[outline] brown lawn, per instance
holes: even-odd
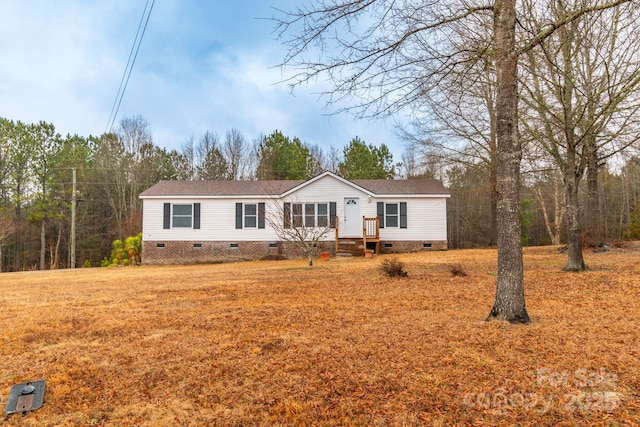
[[[28,381],[47,380],[44,407],[34,412],[1,417],[4,425],[70,426],[91,425],[135,426],[188,425],[248,426],[253,425],[365,425],[369,426],[432,425],[640,425],[640,252],[619,249],[603,254],[585,253],[590,272],[575,274],[562,272],[566,257],[549,247],[525,249],[527,305],[532,322],[528,327],[484,321],[493,303],[496,267],[495,250],[470,250],[399,255],[410,277],[389,279],[379,270],[383,258],[319,261],[309,270],[305,260],[251,262],[220,265],[109,268],[0,274],[0,398],[5,403],[12,385]],[[468,276],[451,276],[450,265],[460,263]]]

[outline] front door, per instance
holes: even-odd
[[[362,226],[361,222],[359,206],[359,198],[345,198],[344,203],[344,216],[343,237],[361,237],[362,232],[361,227]]]

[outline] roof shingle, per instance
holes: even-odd
[[[192,196],[196,197],[207,196],[276,196],[286,192],[306,182],[302,180],[269,180],[247,181],[161,181],[141,193],[141,197],[179,196],[184,197]],[[374,194],[393,195],[450,195],[447,190],[440,181],[428,179],[393,180],[374,179],[350,180],[354,184]]]

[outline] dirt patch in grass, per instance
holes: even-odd
[[[260,425],[538,425],[637,425],[640,421],[640,310],[640,253],[618,250],[600,254],[584,253],[591,270],[580,274],[562,272],[566,258],[554,248],[525,249],[525,288],[531,325],[523,326],[484,321],[493,303],[496,267],[495,250],[472,250],[393,255],[405,264],[408,278],[388,278],[379,266],[385,257],[321,263],[306,269],[306,260],[262,261],[212,265],[86,269],[50,272],[8,273],[0,274],[0,399],[5,400],[12,385],[31,380],[47,380],[45,405],[36,412],[2,418],[3,425],[110,425],[114,426],[203,425],[237,426]],[[467,276],[452,276],[450,265],[462,265]]]

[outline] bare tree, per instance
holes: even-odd
[[[325,161],[325,156],[321,148],[317,145],[308,145],[309,153],[309,176],[315,176],[320,174],[326,170]]]
[[[332,88],[326,93],[329,103],[355,99],[352,107],[342,108],[362,117],[376,117],[390,115],[410,106],[426,92],[436,91],[442,76],[459,69],[462,75],[465,66],[478,59],[464,47],[452,42],[464,27],[479,16],[492,18],[492,47],[496,70],[496,152],[498,163],[496,184],[497,208],[498,273],[495,302],[488,319],[501,319],[516,323],[529,323],[529,318],[525,306],[522,255],[520,239],[519,196],[521,147],[517,132],[518,102],[517,67],[519,55],[533,48],[563,26],[590,11],[622,4],[624,0],[601,3],[573,11],[547,26],[537,30],[519,47],[516,43],[516,0],[506,0],[484,3],[465,1],[410,1],[372,0],[367,2],[353,1],[319,1],[286,14],[279,22],[281,32],[294,32],[294,36],[288,40],[289,51],[282,62],[299,70],[290,80],[294,87],[311,81],[321,76],[328,77]],[[320,48],[318,55],[308,55],[311,48]]]
[[[534,190],[536,198],[542,210],[546,230],[553,245],[559,245],[560,243],[562,229],[566,210],[564,198],[562,196],[562,175],[555,170],[548,171],[546,180],[538,180],[534,185]],[[550,198],[544,196],[547,194],[551,194]],[[549,212],[553,208],[553,215]],[[548,188],[552,189],[549,192]]]
[[[180,154],[184,157],[186,163],[189,174],[189,179],[195,179],[197,162],[195,144],[195,139],[193,135],[190,135],[181,146]]]
[[[598,222],[597,175],[599,164],[609,157],[624,150],[640,136],[640,123],[637,116],[640,109],[640,98],[637,93],[640,86],[640,44],[631,41],[639,28],[636,23],[640,15],[635,5],[630,4],[623,7],[583,16],[560,28],[551,36],[541,42],[541,49],[527,51],[523,65],[527,74],[523,80],[524,94],[522,98],[527,108],[523,110],[523,130],[545,150],[562,172],[565,187],[568,252],[566,271],[581,271],[587,269],[582,252],[583,242],[578,190],[585,171],[589,170],[589,190],[592,200],[588,215],[593,222]],[[527,16],[534,26],[543,27],[548,20],[549,8],[541,12],[539,3],[529,3]],[[552,0],[550,11],[558,20],[583,3],[577,0],[571,3]],[[592,231],[600,239],[597,224]]]
[[[337,173],[338,169],[338,165],[342,162],[342,155],[341,150],[333,145],[331,145],[329,151],[328,155],[326,157],[326,163],[325,168],[333,173]]]
[[[468,63],[458,72],[451,72],[443,75],[438,83],[437,91],[425,92],[423,97],[416,99],[414,108],[416,117],[409,126],[400,128],[400,135],[414,145],[420,146],[426,158],[447,158],[450,163],[459,163],[467,167],[481,165],[487,169],[490,186],[485,197],[489,197],[491,203],[489,240],[490,244],[495,244],[497,236],[497,166],[496,73],[491,37],[493,17],[488,14],[477,15],[466,25],[456,29],[456,35],[453,40],[456,44],[455,50],[468,52]]]
[[[161,169],[162,155],[152,141],[148,122],[140,116],[130,118],[123,118],[115,132],[102,135],[96,143],[92,161],[103,193],[108,202],[115,220],[116,235],[122,238],[131,235],[135,235],[140,230],[142,221],[142,205],[139,194],[159,179]]]
[[[239,130],[233,128],[226,132],[224,143],[222,146],[222,152],[228,166],[228,177],[232,180],[247,180],[250,174],[250,164],[249,160],[251,156],[250,147]]]
[[[265,217],[266,223],[273,229],[280,240],[291,244],[303,252],[307,258],[309,267],[313,266],[313,259],[316,255],[318,245],[325,237],[335,233],[337,217],[331,218],[328,204],[320,204],[327,210],[321,214],[314,209],[320,209],[320,205],[315,203],[307,203],[299,201],[284,201],[280,199],[274,199],[269,205]],[[315,210],[310,215],[310,208]]]

